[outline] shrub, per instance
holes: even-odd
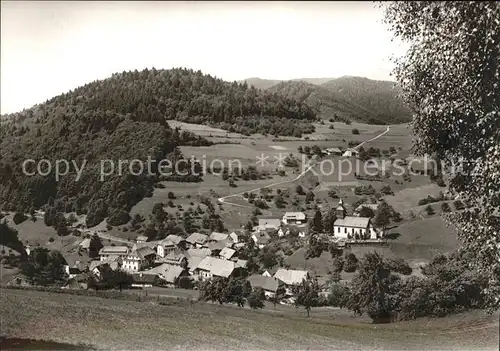
[[[426,212],[429,216],[434,214],[435,212],[432,206],[430,205],[428,205],[425,209]]]
[[[50,243],[54,242],[56,240],[52,237],[50,237],[49,240]]]
[[[346,258],[344,267],[344,271],[347,272],[355,272],[358,266],[358,260],[354,253],[350,253],[346,255]]]
[[[357,128],[353,128],[355,129],[352,129],[352,134],[357,135],[361,134],[360,133],[358,129]]]
[[[448,203],[442,203],[441,208],[442,212],[447,213],[445,212],[450,212],[451,210],[451,208]]]
[[[455,200],[457,201],[453,201],[455,202],[453,203],[456,210],[462,210],[466,207],[465,206],[461,200]]]
[[[27,218],[23,213],[17,212],[16,212],[13,217],[13,221],[16,225],[21,223],[24,222]]]
[[[168,192],[167,196],[169,200],[170,199],[174,199],[176,198],[173,192]]]
[[[405,275],[409,275],[412,273],[412,269],[409,265],[404,259],[400,258],[390,258],[385,261],[385,266],[393,272],[399,273]]]
[[[349,297],[349,289],[348,287],[337,284],[336,284],[331,287],[330,292],[327,299],[327,304],[330,306],[343,308],[346,304]]]

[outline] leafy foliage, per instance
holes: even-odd
[[[308,318],[310,313],[311,308],[317,306],[319,301],[319,295],[320,289],[318,283],[316,279],[309,279],[307,280],[303,280],[301,284],[293,287],[292,290],[295,299],[294,303],[296,307],[302,306],[306,309]]]
[[[50,285],[58,282],[62,282],[64,275],[63,265],[66,263],[62,255],[57,251],[51,251],[45,248],[35,248],[27,258],[27,261],[21,264],[21,271],[32,284],[41,285]]]
[[[393,2],[383,5],[386,11],[385,20],[397,37],[410,45],[406,55],[398,59],[394,74],[402,88],[403,99],[415,113],[412,125],[415,138],[415,151],[419,154],[434,155],[447,168],[460,163],[462,167],[451,176],[449,187],[453,194],[471,201],[473,209],[448,214],[447,220],[459,229],[459,235],[466,248],[475,254],[473,262],[491,277],[488,292],[492,306],[500,307],[500,275],[496,274],[500,266],[500,220],[498,216],[500,208],[500,47],[500,3],[491,1],[479,2],[450,2],[412,1],[408,2]]]

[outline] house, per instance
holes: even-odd
[[[90,238],[86,238],[82,240],[83,241],[79,243],[79,250],[85,251],[89,252],[88,251],[90,247],[91,238],[90,240]]]
[[[371,219],[367,217],[350,216],[346,216],[346,211],[341,198],[336,210],[337,218],[334,224],[334,236],[339,238],[350,239],[378,239],[378,234],[371,222]]]
[[[279,237],[287,236],[291,234],[295,234],[300,237],[302,238],[306,237],[306,230],[303,228],[302,228],[295,226],[283,226],[277,232]]]
[[[218,256],[221,251],[225,248],[227,247],[231,247],[233,245],[232,241],[228,240],[224,240],[222,241],[221,241],[205,243],[202,248],[210,249],[212,257],[213,256]]]
[[[138,249],[134,248],[128,255],[123,258],[123,269],[130,271],[139,271],[144,269],[152,265],[156,257],[156,252],[148,246],[145,246]]]
[[[370,209],[374,212],[378,209],[379,205],[378,203],[376,204],[362,204],[357,207],[354,211],[353,215],[359,217],[360,215],[360,213],[363,207],[369,208]]]
[[[233,257],[232,261],[234,261],[236,265],[236,267],[240,267],[246,270],[247,268],[248,262],[247,260],[239,259],[234,259]]]
[[[76,275],[69,279],[66,284],[61,288],[65,289],[74,289],[72,290],[80,289],[85,290],[89,287],[88,286],[89,273],[83,273]]]
[[[338,148],[326,148],[328,149],[324,149],[324,153],[326,153],[328,155],[333,155],[338,156],[342,155],[342,150],[341,150]]]
[[[307,271],[297,270],[290,270],[281,268],[276,271],[273,277],[280,280],[285,284],[286,294],[288,295],[292,295],[292,291],[291,288],[301,284],[303,280],[307,280],[309,278],[309,274]]]
[[[89,272],[98,277],[102,276],[101,275],[101,270],[103,266],[108,265],[110,269],[114,271],[120,269],[122,264],[121,258],[117,258],[117,260],[113,261],[102,261],[94,260],[90,262],[89,268]]]
[[[200,248],[207,242],[208,238],[208,236],[204,234],[198,233],[192,233],[186,240],[186,246],[189,248]]]
[[[104,261],[113,256],[115,256],[126,257],[129,253],[129,248],[126,246],[105,246],[99,251],[100,261]]]
[[[185,268],[179,266],[175,266],[166,263],[151,269],[144,272],[146,274],[150,274],[157,275],[161,280],[161,282],[168,286],[173,287],[177,287],[179,279],[184,276],[189,276],[189,274]]]
[[[353,149],[349,149],[345,151],[342,155],[342,157],[349,157],[358,156],[359,152],[357,150]]]
[[[269,243],[271,238],[270,237],[268,233],[264,231],[265,232],[257,232],[252,235],[252,239],[258,247],[262,249],[264,247]]]
[[[191,248],[186,251],[186,256],[187,254],[188,259],[192,257],[199,257],[204,258],[211,255],[211,250],[207,248],[198,248],[200,249]]]
[[[182,252],[178,251],[173,251],[175,252],[171,252],[162,260],[167,264],[168,264],[181,267],[186,267],[188,259],[187,258]]]
[[[186,240],[180,236],[171,234],[172,235],[168,235],[165,239],[166,240],[173,242],[177,247],[181,249],[185,249],[186,247]]]
[[[235,256],[236,252],[236,251],[228,247],[226,247],[222,249],[219,254],[219,258],[229,260],[233,258]]]
[[[156,251],[158,256],[162,258],[166,256],[170,253],[175,251],[178,247],[174,242],[169,239],[165,239],[161,241],[160,241],[156,247]]]
[[[143,235],[139,235],[138,237],[137,235],[136,242],[137,243],[143,243],[147,242],[148,239],[149,238]]]
[[[209,256],[204,258],[198,265],[194,270],[194,274],[198,277],[199,280],[205,280],[209,279],[213,277],[223,277],[227,278],[231,276],[240,276],[244,274],[244,268],[237,266],[235,262],[229,260],[225,260]]]
[[[130,276],[132,276],[132,282],[131,286],[133,287],[142,288],[151,287],[158,284],[159,278],[157,274],[148,274],[140,272],[141,273],[134,273]]]
[[[280,228],[281,224],[281,220],[278,218],[260,218],[259,221],[258,227],[258,231],[265,231],[269,233],[275,233]]]
[[[282,222],[285,224],[304,224],[306,221],[306,216],[304,213],[300,212],[286,212],[282,218]]]
[[[239,237],[237,233],[235,232],[231,232],[233,233],[229,234],[229,237],[233,242],[235,244],[239,243]]]
[[[76,254],[62,254],[65,261],[65,265],[63,265],[63,269],[66,274],[70,279],[79,274],[83,273],[87,271],[89,267],[88,262],[90,257]]]
[[[254,290],[259,288],[263,289],[266,297],[271,298],[275,296],[278,288],[283,287],[284,289],[285,285],[281,280],[275,278],[257,274],[255,274],[247,278],[247,279]]]
[[[227,234],[216,232],[212,232],[207,241],[210,242],[215,242],[222,241],[228,239],[229,235]]]

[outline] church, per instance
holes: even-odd
[[[377,239],[379,235],[372,223],[370,218],[366,217],[350,216],[346,216],[347,212],[344,206],[342,198],[339,203],[336,209],[336,214],[337,218],[334,224],[334,236],[339,238],[350,239]]]

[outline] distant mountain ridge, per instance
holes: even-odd
[[[367,79],[363,77],[349,76],[344,76],[337,78],[313,78],[295,79],[283,81],[277,80],[269,80],[258,78],[252,78],[245,80],[248,85],[252,85],[256,88],[270,91],[304,102],[317,111],[319,117],[325,119],[333,118],[337,120],[347,120],[359,121],[374,124],[394,124],[410,122],[412,114],[397,95],[401,92],[394,82]]]

